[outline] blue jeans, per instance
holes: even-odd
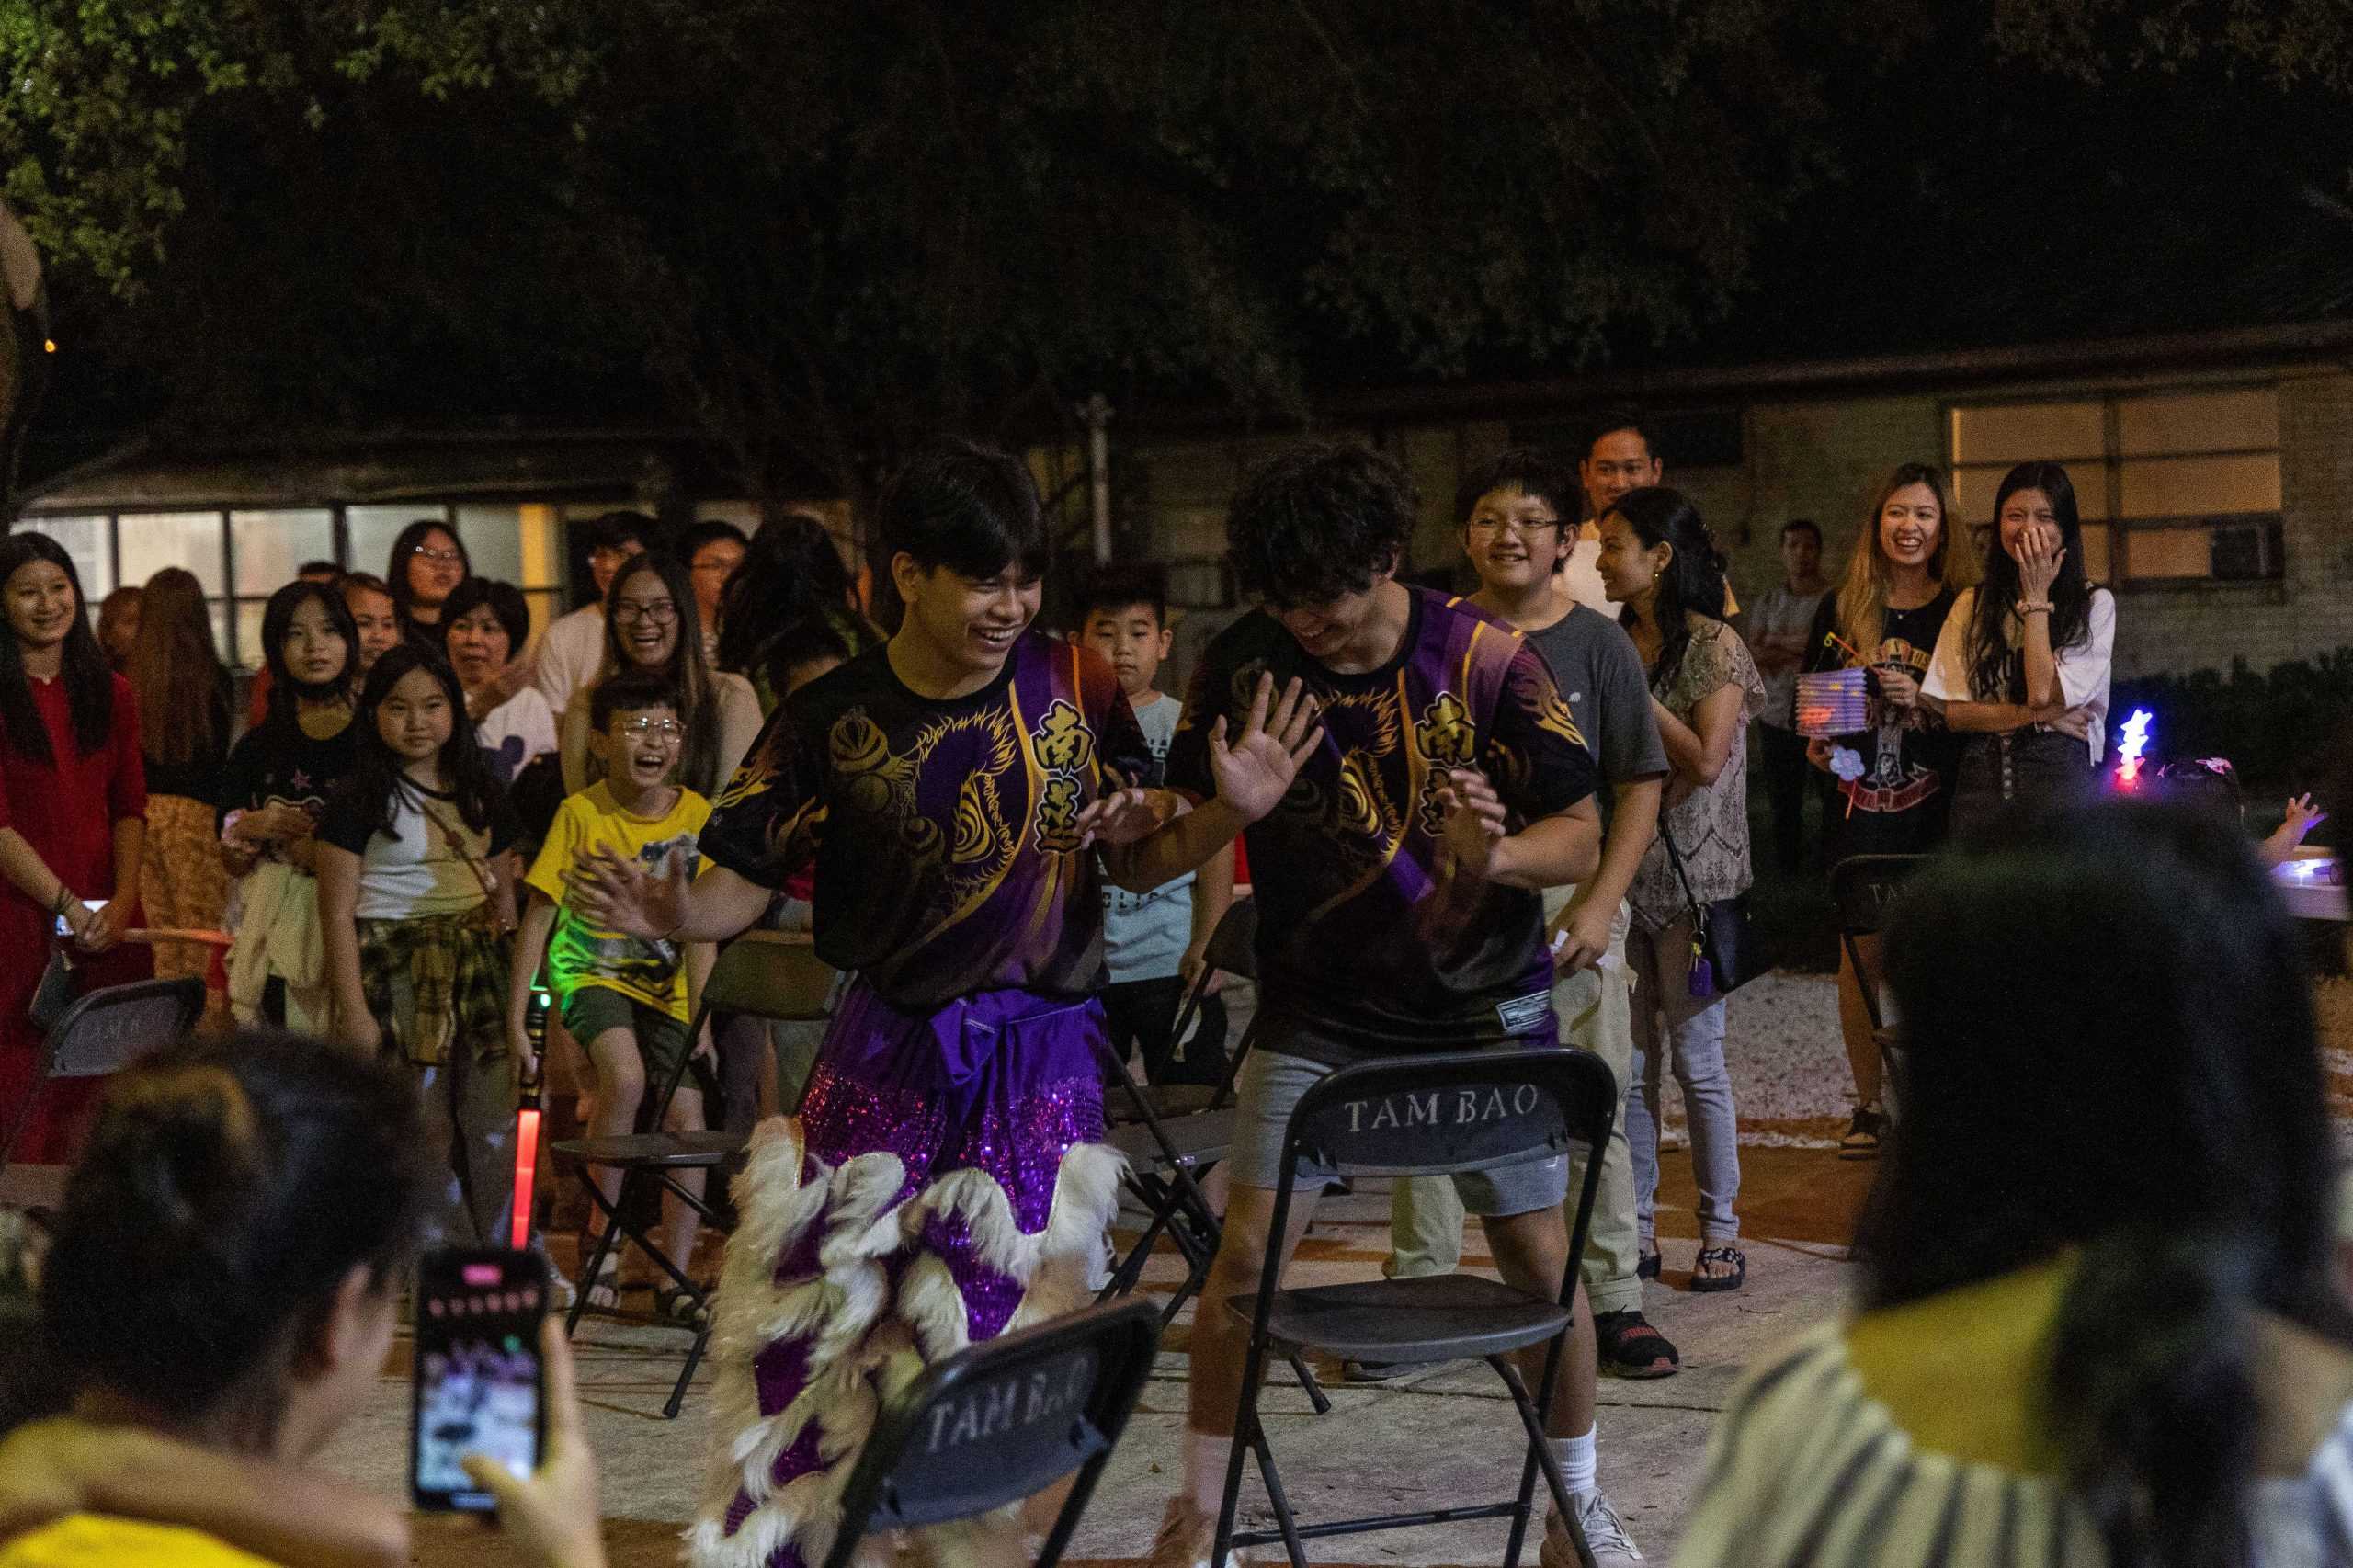
[[[1658,1129],[1662,1066],[1671,1066],[1686,1107],[1703,1248],[1733,1244],[1739,1236],[1734,1207],[1739,1185],[1737,1127],[1733,1093],[1724,1056],[1726,998],[1699,1002],[1689,994],[1688,981],[1690,932],[1688,917],[1653,934],[1637,920],[1627,939],[1628,959],[1638,979],[1633,1009],[1633,1059],[1624,1119],[1633,1173],[1637,1228],[1643,1253],[1656,1251],[1654,1215],[1658,1172]]]

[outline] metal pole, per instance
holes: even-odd
[[[1087,461],[1090,483],[1093,557],[1097,565],[1109,563],[1112,553],[1108,425],[1114,410],[1099,392],[1079,407],[1078,414],[1087,426]]]

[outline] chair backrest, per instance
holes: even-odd
[[[94,989],[74,1000],[47,1034],[42,1046],[42,1073],[48,1078],[88,1077],[112,1074],[179,1040],[194,1026],[205,1004],[201,979],[186,977],[178,979],[151,980]]]
[[[1543,1155],[1565,1153],[1572,1141],[1598,1146],[1607,1141],[1619,1089],[1606,1063],[1591,1053],[1560,1047],[1520,1051],[1464,1051],[1372,1061],[1340,1069],[1311,1086],[1293,1110],[1287,1137],[1295,1146],[1344,1173],[1372,1176],[1438,1175],[1490,1168]]]
[[[1210,968],[1255,982],[1257,974],[1256,941],[1258,924],[1255,898],[1237,898],[1220,920],[1204,949],[1204,961]]]
[[[883,1409],[844,1488],[841,1524],[825,1568],[847,1568],[862,1536],[970,1517],[1035,1494],[1074,1471],[1080,1473],[1036,1562],[1036,1568],[1052,1568],[1151,1371],[1159,1335],[1159,1310],[1151,1301],[1131,1298],[977,1344],[929,1368]]]
[[[1849,937],[1877,935],[1904,881],[1927,859],[1916,855],[1865,855],[1850,857],[1836,863],[1831,873],[1831,890],[1842,934]]]
[[[779,1021],[811,1021],[825,1019],[839,972],[818,958],[806,937],[766,929],[752,929],[737,937],[720,949],[701,994],[702,1005],[712,1009],[745,1014]]]

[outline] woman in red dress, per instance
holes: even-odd
[[[134,699],[124,678],[112,673],[87,623],[81,588],[70,556],[42,534],[18,533],[0,541],[0,1137],[35,1090],[37,1035],[27,1014],[60,917],[74,933],[77,991],[143,978],[152,971],[147,949],[120,944],[123,934],[139,923],[137,892],[143,842],[145,793]],[[11,1158],[17,1162],[61,1163],[68,1158],[100,1079],[59,1080],[43,1090]]]

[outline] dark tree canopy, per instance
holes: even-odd
[[[1038,0],[1016,7],[912,0],[839,7],[756,0],[440,0],[256,6],[242,0],[37,0],[0,26],[0,153],[7,195],[50,256],[60,304],[62,400],[108,417],[247,431],[299,423],[570,418],[695,425],[724,446],[756,492],[812,469],[855,494],[875,460],[921,428],[1050,432],[1087,392],[1211,398],[1296,411],[1312,382],[1576,363],[1709,329],[1758,277],[1760,251],[1800,204],[1871,162],[1874,106],[1901,97],[1916,51],[1949,44],[1952,13],[1918,0]],[[2112,0],[2000,0],[1958,30],[2057,78],[2155,66],[2341,85],[2347,5],[2292,0],[2293,32],[2229,0],[2130,7]]]

